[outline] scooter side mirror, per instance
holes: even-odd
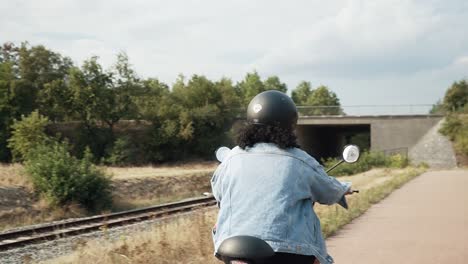
[[[227,157],[228,153],[232,150],[227,147],[223,146],[221,147],[219,147],[215,152],[216,159],[220,162],[223,162],[224,158]]]
[[[354,145],[348,145],[344,148],[342,156],[344,161],[348,163],[354,163],[359,160],[360,155],[360,151],[358,146]]]

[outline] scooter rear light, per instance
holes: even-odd
[[[241,260],[233,260],[229,263],[234,264],[247,264],[249,263]]]

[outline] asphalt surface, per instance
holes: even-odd
[[[327,239],[327,245],[328,251],[338,264],[358,264],[415,263],[468,263],[468,170],[452,170],[448,171],[434,171],[423,174],[392,193],[391,195],[378,204],[371,207],[365,214],[349,224],[334,236]]]

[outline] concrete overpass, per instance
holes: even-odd
[[[449,160],[444,163],[456,165],[455,158],[450,142],[444,137],[437,132],[442,122],[444,116],[436,115],[382,115],[380,116],[303,116],[299,117],[298,122],[297,132],[299,143],[301,147],[316,158],[331,157],[338,156],[343,146],[347,144],[359,144],[361,148],[368,149],[375,151],[390,151],[405,152],[413,161],[424,161],[438,167],[439,159],[447,159],[445,153],[443,157],[438,157],[434,159],[434,152],[437,152],[439,148],[450,149],[451,151]]]

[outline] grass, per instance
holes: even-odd
[[[32,189],[32,184],[25,173],[22,165],[18,164],[14,163],[16,164],[0,164],[0,187],[13,186],[21,186],[26,187],[30,189]]]
[[[114,180],[125,179],[131,179],[162,177],[166,177],[185,176],[190,175],[196,173],[212,173],[215,169],[218,163],[212,162],[199,162],[195,163],[191,163],[174,165],[168,165],[155,167],[151,166],[141,167],[104,167],[105,171],[112,175]]]
[[[103,167],[107,173],[111,174],[115,189],[114,194],[114,198],[113,211],[119,211],[126,210],[158,204],[172,202],[197,196],[201,196],[203,192],[210,191],[210,178],[218,163],[214,162],[196,162],[192,163],[188,163],[158,166],[134,167]]]
[[[114,180],[123,180],[147,178],[172,177],[189,176],[199,173],[212,173],[215,169],[218,163],[214,162],[199,162],[195,163],[191,163],[160,166],[156,167],[152,166],[140,167],[102,167],[106,172],[112,175]],[[20,164],[16,163],[12,164],[0,164],[0,186],[13,186],[15,185],[29,187],[33,186],[24,171],[24,167]]]
[[[201,196],[203,192],[210,191],[210,181],[213,171],[211,170],[199,172],[199,170],[191,171],[186,170],[183,174],[175,172],[176,176],[159,176],[140,178],[133,178],[113,180],[114,192],[114,211],[129,209],[163,203],[176,201],[197,196]]]
[[[153,226],[151,230],[134,232],[130,235],[112,240],[100,239],[92,240],[78,246],[72,254],[45,262],[50,264],[67,263],[183,263],[221,263],[213,257],[213,248],[210,231],[215,222],[217,211],[213,210],[206,210],[168,220],[160,224]],[[350,209],[347,211],[336,206],[323,206],[319,205],[315,208],[321,220],[322,230],[326,236],[330,236],[344,225],[365,212],[372,204],[376,203],[413,178],[426,170],[422,168],[408,168],[397,170],[377,169],[362,174],[340,178],[340,180],[350,180],[354,182],[354,187],[360,189],[361,193],[349,197],[349,203]]]

